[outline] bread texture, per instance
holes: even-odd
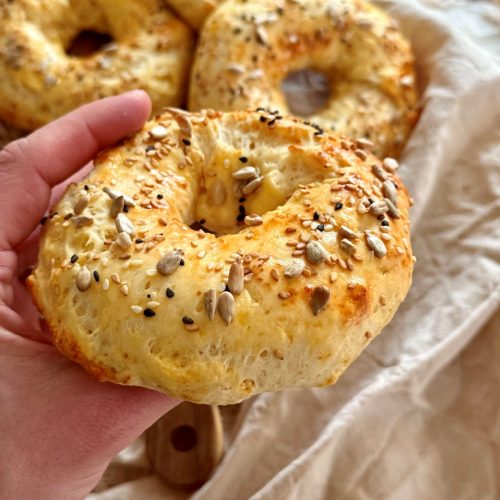
[[[226,111],[261,107],[275,109],[289,115],[297,114],[327,130],[347,135],[355,139],[367,139],[375,144],[374,152],[379,155],[397,156],[404,145],[418,117],[414,62],[410,45],[394,21],[380,9],[363,0],[297,0],[293,2],[270,0],[226,0],[204,24],[196,50],[191,79],[188,108],[193,111],[210,108]],[[294,112],[298,96],[293,94],[287,99],[284,84],[289,76],[304,70],[312,70],[326,77],[326,101],[317,109],[306,114]]]
[[[11,2],[0,0],[0,119],[20,129],[32,130],[87,102],[141,87],[150,94],[155,112],[168,105],[180,105],[183,99],[193,50],[193,36],[190,28],[159,0],[104,0],[73,2],[62,0],[18,0]],[[113,41],[85,58],[65,53],[79,33],[88,30],[111,35]]]
[[[410,287],[413,260],[409,237],[408,211],[411,200],[395,169],[398,163],[391,159],[379,160],[357,143],[324,132],[299,120],[264,111],[189,113],[171,108],[148,123],[140,133],[98,156],[89,178],[70,186],[43,226],[38,264],[27,283],[51,330],[56,347],[100,380],[147,387],[196,403],[231,404],[261,392],[332,384],[391,319]]]

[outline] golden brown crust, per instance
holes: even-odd
[[[107,96],[138,88],[146,90],[152,99],[156,111],[167,105],[181,105],[190,64],[193,42],[191,30],[158,0],[107,1],[95,0],[90,8],[88,2],[68,2],[61,0],[18,0],[11,2],[0,0],[0,88],[0,118],[19,128],[32,130],[85,103]],[[114,41],[86,58],[67,55],[65,51],[81,30],[92,30],[111,34]]]
[[[306,69],[316,70],[327,76],[331,86],[330,98],[324,108],[306,118],[324,128],[356,138],[367,138],[375,144],[374,152],[380,155],[397,155],[404,145],[418,117],[413,54],[408,42],[390,18],[380,10],[363,0],[298,0],[294,2],[282,2],[274,0],[257,0],[250,2],[239,0],[228,0],[208,19],[201,32],[193,66],[189,99],[189,110],[208,108],[234,110],[260,107],[277,109],[286,114],[293,114],[289,108],[282,87],[283,80],[291,73]]]
[[[153,388],[197,403],[230,404],[262,391],[332,384],[393,315],[409,288],[413,263],[409,237],[409,196],[400,179],[393,172],[395,161],[382,162],[347,139],[326,135],[309,125],[265,112],[205,112],[193,115],[179,110],[167,110],[131,139],[97,157],[91,177],[70,187],[44,226],[38,266],[27,282],[51,329],[57,347],[99,379]],[[198,220],[214,234],[188,228]]]

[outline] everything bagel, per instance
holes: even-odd
[[[166,105],[180,105],[189,69],[193,43],[190,29],[158,0],[128,0],[83,2],[69,2],[62,0],[18,0],[14,2],[0,0],[0,119],[18,128],[30,130],[40,126],[86,102],[139,87],[146,90],[152,99],[155,111]],[[78,34],[88,30],[111,35],[114,41],[87,57],[70,56],[65,52]]]
[[[148,387],[197,403],[230,404],[264,391],[333,384],[347,367],[390,320],[409,289],[413,264],[409,240],[408,193],[394,171],[398,164],[392,159],[381,161],[352,142],[326,134],[311,125],[267,111],[225,113],[210,111],[193,114],[171,108],[158,116],[134,137],[100,155],[89,178],[70,187],[44,224],[38,266],[27,280],[36,302],[51,329],[55,346],[101,380]],[[207,229],[191,229],[194,224]]]
[[[362,0],[298,0],[294,1],[256,0],[249,2],[242,0],[228,0],[222,4],[203,26],[196,52],[190,86],[189,109],[194,111],[206,108],[233,110],[261,107],[270,107],[286,114],[294,114],[283,91],[283,84],[289,76],[306,69],[318,72],[327,78],[326,90],[329,94],[323,107],[305,118],[325,129],[344,134],[356,139],[369,140],[375,144],[374,153],[381,155],[397,155],[404,144],[417,118],[417,98],[412,55],[409,44],[392,20],[379,9]]]

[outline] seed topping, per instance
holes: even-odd
[[[350,255],[354,255],[356,252],[356,246],[349,240],[345,238],[340,241],[340,246],[343,251]]]
[[[82,292],[88,290],[91,284],[91,274],[89,270],[86,266],[83,266],[79,271],[76,277],[76,285],[78,290]]]
[[[379,238],[367,231],[365,233],[367,246],[373,251],[376,257],[381,258],[387,254],[387,250],[385,244]]]
[[[328,256],[328,252],[319,241],[312,240],[307,243],[305,248],[306,258],[313,264],[319,264],[323,262]]]
[[[176,249],[169,252],[160,259],[156,265],[156,269],[159,274],[166,276],[173,274],[181,264],[183,253],[181,250]]]
[[[330,289],[323,285],[319,285],[314,288],[311,297],[310,302],[310,306],[312,310],[314,316],[317,316],[321,311],[325,309],[330,297]]]
[[[245,166],[236,171],[232,173],[232,177],[237,180],[245,180],[254,179],[259,177],[259,173],[258,169],[252,166]]]
[[[128,233],[131,237],[132,236],[134,235],[136,231],[134,226],[130,219],[122,213],[119,213],[116,217],[115,222],[116,228],[120,234],[122,232]]]
[[[119,232],[115,240],[116,244],[121,248],[125,250],[131,247],[132,243],[132,241],[130,235],[126,232]]]
[[[284,272],[285,277],[290,278],[294,278],[298,276],[303,272],[305,268],[305,264],[303,260],[295,259],[294,259],[285,267]]]
[[[229,273],[228,282],[228,286],[230,291],[235,295],[239,295],[243,291],[244,285],[244,274],[243,265],[238,260],[231,265]]]
[[[125,206],[124,197],[122,196],[118,196],[112,200],[112,203],[110,209],[110,215],[112,218],[116,218],[118,214],[120,214],[123,210]]]
[[[216,290],[212,288],[205,292],[204,297],[204,304],[207,315],[211,322],[214,318],[217,305],[217,301]]]
[[[236,307],[233,295],[227,291],[223,291],[220,295],[217,301],[217,307],[220,314],[224,322],[229,326],[233,319],[235,312]]]
[[[87,206],[89,205],[90,199],[88,195],[84,195],[78,199],[75,204],[73,208],[73,210],[76,215],[80,215]]]

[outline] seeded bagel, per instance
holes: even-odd
[[[85,103],[103,97],[138,88],[146,90],[152,99],[154,109],[158,110],[167,105],[179,105],[183,99],[191,58],[193,43],[191,29],[159,0],[117,0],[112,2],[103,0],[74,2],[59,0],[0,0],[0,119],[18,128],[32,130]],[[86,30],[110,35],[115,40],[91,55],[84,57],[68,55],[66,51],[78,34]]]
[[[304,122],[264,111],[223,113],[210,111],[193,114],[171,108],[146,125],[143,131],[95,159],[95,168],[87,179],[70,187],[43,226],[38,265],[27,281],[39,308],[50,327],[56,347],[101,380],[148,387],[197,403],[230,404],[264,391],[332,384],[390,320],[410,286],[413,261],[409,238],[409,195],[395,172],[398,162],[389,158],[381,161],[349,140],[325,134]]]
[[[417,95],[415,85],[414,60],[409,43],[390,18],[381,10],[362,0],[299,0],[287,2],[278,0],[228,0],[222,4],[203,26],[195,55],[190,88],[189,109],[196,111],[207,107],[225,111],[261,107],[277,109],[286,114],[296,114],[317,124],[324,129],[344,134],[354,138],[373,142],[375,154],[394,156],[400,152],[417,118]],[[294,91],[288,101],[284,92],[289,76],[299,76],[303,69],[318,72],[327,80],[322,91],[326,93],[325,103],[313,112],[297,109],[302,95]]]
[[[169,5],[196,30],[200,29],[208,16],[215,10],[217,6],[225,0],[168,0]]]

